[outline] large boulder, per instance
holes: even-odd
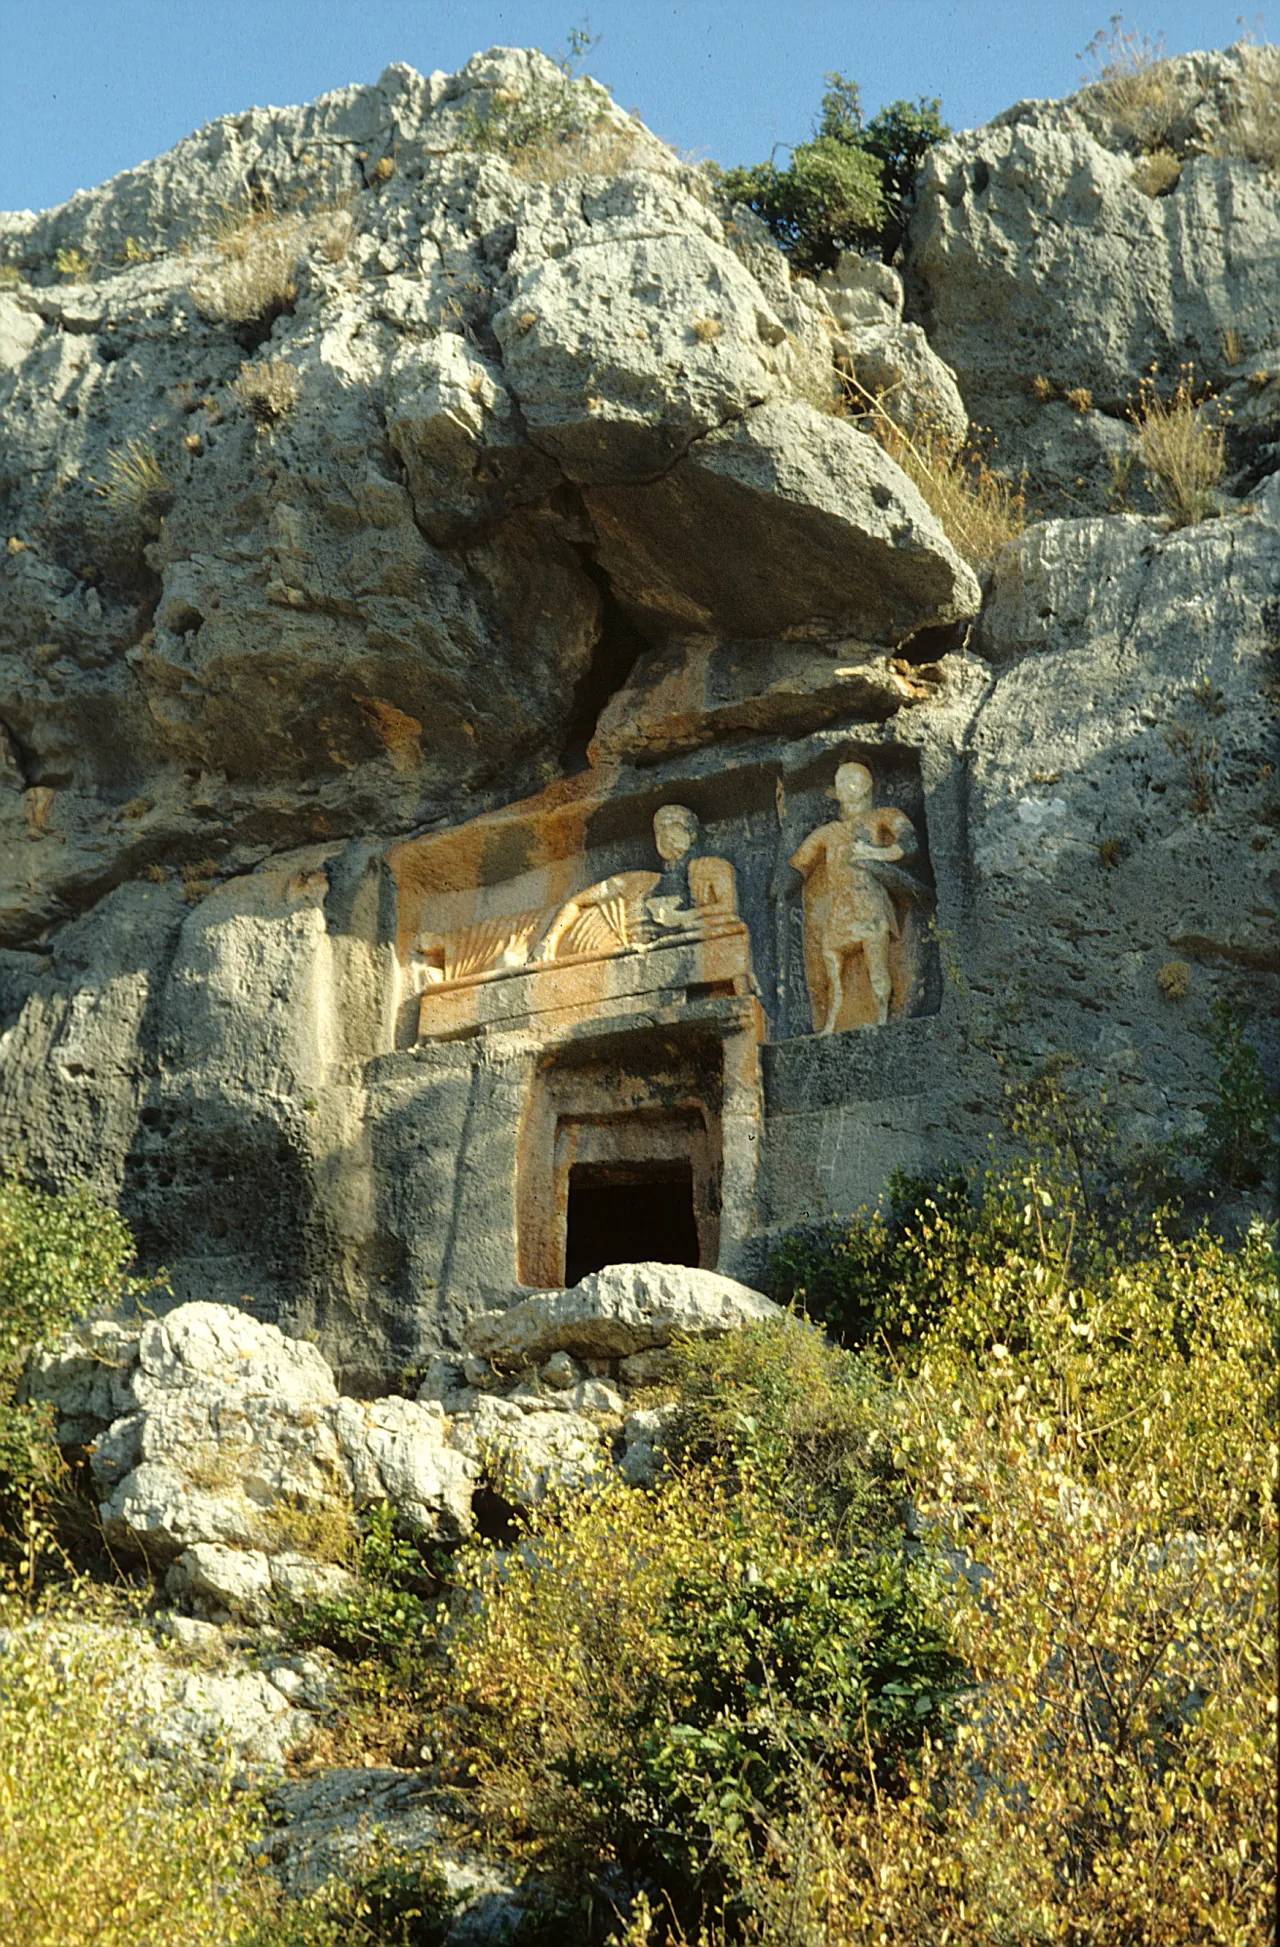
[[[682,461],[653,484],[596,486],[585,495],[599,534],[600,559],[627,604],[665,629],[717,629],[755,639],[801,630],[821,616],[827,634],[889,644],[977,613],[979,586],[916,489],[876,441],[845,421],[803,404],[777,403],[750,412],[693,444]]]
[[[715,1272],[662,1263],[616,1264],[585,1277],[574,1287],[535,1293],[505,1310],[481,1314],[467,1328],[471,1349],[498,1367],[521,1368],[540,1365],[558,1351],[582,1358],[612,1360],[669,1345],[673,1339],[721,1335],[748,1324],[782,1316],[780,1309],[762,1294]]]
[[[35,1360],[27,1385],[30,1395],[51,1403],[63,1433],[90,1445],[91,1471],[103,1497],[100,1510],[107,1537],[162,1563],[182,1557],[176,1586],[188,1594],[252,1614],[273,1594],[296,1593],[308,1578],[277,1571],[276,1564],[303,1555],[343,1554],[352,1539],[351,1514],[387,1500],[426,1535],[453,1538],[468,1531],[475,1465],[448,1444],[448,1424],[440,1409],[396,1397],[368,1402],[339,1397],[331,1369],[315,1347],[231,1307],[194,1301],[136,1329],[96,1325]]]
[[[455,1423],[454,1444],[479,1468],[489,1489],[510,1506],[537,1506],[548,1494],[581,1488],[608,1466],[610,1455],[594,1422],[573,1410],[528,1411],[510,1399],[482,1395],[471,1414]]]

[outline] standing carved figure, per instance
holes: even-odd
[[[831,1035],[840,1025],[877,1026],[886,1023],[894,991],[890,944],[901,939],[901,922],[888,886],[910,893],[918,889],[909,874],[898,869],[898,862],[914,858],[918,845],[911,820],[897,807],[873,807],[871,773],[860,763],[845,763],[836,771],[835,792],[840,807],[839,818],[812,831],[793,855],[791,863],[804,877],[805,958],[814,1032]],[[861,954],[866,970],[874,1013],[874,1020],[850,1020],[846,1000],[855,968],[850,959]]]

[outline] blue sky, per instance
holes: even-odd
[[[163,150],[206,120],[256,104],[298,102],[349,82],[372,81],[389,61],[401,59],[422,70],[457,68],[474,50],[499,42],[560,49],[587,9],[572,0],[0,0],[0,208],[45,207]],[[1108,0],[893,0],[592,0],[589,25],[600,37],[585,66],[676,147],[724,162],[752,161],[809,134],[826,70],[839,69],[859,82],[868,113],[893,97],[938,94],[952,126],[974,126],[1023,96],[1065,94],[1079,83],[1079,51],[1108,17]],[[1126,26],[1165,39],[1169,52],[1226,44],[1239,37],[1240,0],[1160,0],[1160,5],[1126,14]],[[1253,30],[1275,24],[1249,11]]]

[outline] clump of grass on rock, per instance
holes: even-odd
[[[255,421],[260,430],[265,430],[289,417],[296,407],[301,390],[301,383],[296,367],[287,359],[274,357],[268,360],[243,363],[232,388],[239,402]]]
[[[197,274],[190,287],[200,309],[211,319],[232,324],[253,325],[261,333],[291,308],[297,294],[297,274],[300,263],[314,249],[333,262],[342,261],[353,229],[350,212],[341,206],[328,206],[313,211],[277,210],[268,197],[256,196],[227,207],[208,238],[216,261]]]
[[[1128,414],[1138,433],[1139,449],[1149,489],[1173,526],[1179,527],[1205,520],[1220,510],[1216,491],[1227,467],[1223,409],[1204,391],[1196,392],[1193,367],[1183,366],[1171,396],[1163,399],[1150,379],[1142,383],[1137,401]]]

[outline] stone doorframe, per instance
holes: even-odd
[[[523,1286],[556,1287],[564,1280],[570,1171],[574,1164],[688,1164],[703,1267],[713,1269],[755,1226],[755,1182],[762,1121],[758,1010],[754,1003],[717,997],[697,1019],[578,1038],[542,1053],[533,1070],[519,1132],[517,1174],[517,1276]]]

